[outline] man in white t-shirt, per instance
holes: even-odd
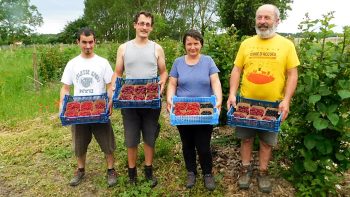
[[[61,81],[63,85],[60,92],[60,109],[61,111],[63,99],[65,95],[69,94],[71,85],[74,85],[74,96],[81,96],[100,95],[107,92],[108,93],[109,101],[108,105],[110,113],[112,112],[112,91],[111,80],[113,73],[113,71],[108,61],[94,53],[94,48],[96,41],[95,34],[90,28],[82,28],[77,35],[77,43],[81,49],[81,54],[69,61],[66,66]],[[71,187],[80,184],[85,174],[85,168],[86,154],[88,146],[91,141],[93,135],[104,153],[107,164],[107,180],[108,186],[112,186],[116,184],[117,180],[116,172],[114,168],[114,158],[113,153],[116,147],[113,130],[110,122],[106,123],[98,123],[73,125],[71,128],[73,141],[73,147],[77,160],[77,169],[72,180],[70,182]]]

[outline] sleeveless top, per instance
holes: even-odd
[[[126,42],[126,47],[124,57],[124,65],[126,77],[128,79],[148,79],[157,77],[157,72],[158,68],[157,63],[157,59],[155,53],[155,42],[151,41],[147,41],[149,42],[144,46],[143,47],[137,46],[133,40]]]

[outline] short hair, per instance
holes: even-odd
[[[96,37],[95,36],[95,32],[91,29],[87,27],[84,27],[80,29],[79,30],[77,33],[77,40],[80,41],[80,36],[83,35],[88,36],[92,35],[95,41]]]
[[[257,10],[256,13],[261,9],[267,7],[268,7],[272,8],[275,15],[276,19],[279,19],[280,17],[280,12],[278,8],[276,8],[278,7],[272,4],[263,4],[265,5],[261,5]]]
[[[189,30],[184,34],[183,39],[183,43],[184,47],[186,44],[186,39],[188,36],[194,38],[196,40],[200,41],[200,42],[203,47],[204,41],[203,37],[199,31],[192,29],[190,30]]]
[[[153,26],[154,21],[154,17],[153,16],[150,12],[145,11],[141,11],[137,13],[134,17],[134,21],[132,21],[136,24],[137,23],[140,16],[141,15],[143,15],[149,18],[151,18],[151,25]]]

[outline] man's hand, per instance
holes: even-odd
[[[158,83],[160,86],[160,95],[162,95],[164,91],[165,87],[165,85],[166,81],[164,81],[160,80]]]
[[[113,103],[111,98],[108,103],[109,114],[107,115],[111,116],[113,112]]]
[[[287,118],[289,113],[290,101],[286,100],[282,100],[282,101],[279,105],[278,109],[278,113],[281,114],[282,112],[282,122]]]
[[[58,113],[60,117],[61,112],[62,114],[63,106],[63,101],[60,101],[59,104],[59,110]]]
[[[235,109],[236,107],[236,96],[234,95],[230,95],[227,101],[227,110],[229,110],[232,105]]]

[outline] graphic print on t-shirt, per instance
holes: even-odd
[[[246,77],[248,81],[249,81],[255,84],[267,84],[274,81],[276,77],[272,74],[274,73],[272,69],[276,61],[276,54],[275,50],[279,50],[277,49],[272,49],[257,48],[253,48],[251,53],[250,51],[249,55],[249,59],[251,59],[249,68],[251,68],[247,73]]]
[[[259,67],[257,68],[259,69],[255,69],[251,72],[247,74],[247,80],[255,84],[266,84],[271,82],[275,80],[274,76],[273,75],[268,69],[269,68]]]
[[[79,93],[81,93],[86,94],[84,93],[89,93],[93,94],[94,92],[93,86],[94,80],[97,82],[101,81],[98,79],[101,77],[97,76],[99,75],[93,71],[85,69],[83,70],[82,70],[76,75],[76,79],[80,85],[79,87],[82,87],[79,89]]]
[[[84,88],[88,88],[92,83],[92,77],[82,77],[80,80],[80,82]]]

